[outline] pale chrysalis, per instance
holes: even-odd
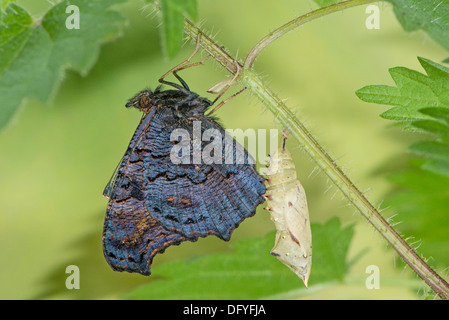
[[[270,211],[271,219],[275,224],[277,231],[275,244],[270,253],[276,257],[302,279],[306,287],[308,286],[308,281],[311,270],[312,258],[312,243],[310,222],[305,192],[303,187],[300,182],[296,179],[296,169],[290,153],[285,147],[285,142],[286,136],[284,135],[283,145],[274,155],[270,156],[269,163],[266,173],[267,177],[267,186],[266,197],[268,205],[266,209]]]

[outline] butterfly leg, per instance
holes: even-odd
[[[225,100],[224,100],[217,105],[212,111],[207,114],[207,116],[209,116],[219,109],[221,107],[230,100],[236,96],[241,93],[246,89],[248,89],[245,87],[239,91],[235,93],[231,96]]]
[[[237,70],[235,74],[232,79],[228,80],[225,81],[226,85],[218,91],[218,95],[213,102],[212,105],[216,103],[224,94],[230,87],[239,75],[240,75],[241,67],[237,60],[233,60],[235,61],[236,69]],[[209,116],[216,111],[226,103],[233,98],[242,92],[247,88],[245,87],[242,89],[228,98],[220,102],[212,111],[208,113],[208,117]],[[208,90],[208,92],[214,93],[214,92],[213,88],[220,85],[222,83],[219,83],[219,84],[215,86]]]
[[[195,49],[189,57],[184,61],[168,71],[159,79],[159,82],[164,84],[169,85],[183,91],[186,90],[190,92],[188,85],[186,83],[177,73],[178,72],[185,69],[196,66],[201,65],[211,56],[209,55],[205,57],[205,58],[198,62],[188,64],[198,51],[200,47],[201,32],[197,37],[197,41]],[[178,80],[182,86],[178,85],[179,84],[174,83],[164,80],[171,72]]]

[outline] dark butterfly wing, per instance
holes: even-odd
[[[229,241],[232,231],[246,218],[254,215],[256,207],[265,201],[260,197],[266,190],[260,186],[260,180],[247,168],[242,168],[236,173],[226,177],[214,170],[208,174],[205,183],[195,184],[187,177],[178,178],[176,182],[168,180],[164,177],[157,178],[153,183],[149,184],[149,191],[146,197],[146,204],[151,215],[159,220],[165,228],[179,232],[187,237],[198,236],[203,237],[212,234]]]
[[[154,114],[154,111],[143,115],[139,124],[124,155],[115,169],[113,174],[105,188],[103,192],[104,196],[111,198],[116,182],[117,178],[126,171],[126,167],[128,163],[128,159],[134,146],[137,142],[141,140],[144,135],[145,130],[147,129],[150,122]]]
[[[119,163],[115,169],[113,174],[105,188],[103,192],[103,195],[109,198],[111,197],[118,174],[119,169],[120,169],[123,162],[124,161],[126,161],[126,153],[122,158]]]
[[[175,143],[170,140],[172,130],[185,127],[193,137],[193,121],[200,121],[203,129],[217,129],[223,138],[223,146],[227,137],[223,128],[210,118],[203,115],[190,118],[178,117],[170,108],[154,106],[149,114],[143,117],[116,172],[105,190],[105,195],[110,196],[104,227],[103,240],[104,256],[114,270],[133,272],[149,275],[151,262],[156,253],[162,252],[169,246],[188,240],[195,241],[199,238],[212,234],[228,241],[232,232],[245,218],[254,215],[257,206],[264,202],[265,185],[252,164],[248,164],[249,154],[237,143],[233,144],[232,155],[236,159],[237,149],[243,150],[243,154],[246,164],[224,164],[226,155],[223,153],[223,164],[174,164],[170,158],[170,153]]]
[[[132,196],[130,196],[125,199],[120,198],[112,199],[109,203],[104,226],[103,241],[103,248],[105,257],[108,263],[114,270],[119,271],[136,272],[145,275],[149,275],[152,261],[154,257],[157,253],[162,253],[168,246],[177,245],[187,239],[180,234],[167,230],[155,219],[148,213],[144,201]],[[197,239],[192,238],[188,240],[193,241]]]
[[[169,245],[176,245],[188,239],[180,234],[166,229],[154,218],[148,212],[145,205],[144,196],[142,188],[143,182],[142,172],[143,172],[142,162],[135,160],[135,145],[144,137],[153,116],[154,112],[143,117],[121,162],[114,173],[105,190],[105,194],[110,198],[106,215],[103,234],[103,247],[104,255],[109,265],[116,271],[136,272],[145,275],[149,275],[153,257],[158,253],[162,253]],[[194,236],[187,240],[195,241]]]

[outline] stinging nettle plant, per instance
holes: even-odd
[[[407,242],[382,215],[377,207],[370,202],[302,122],[266,84],[255,71],[255,61],[265,48],[286,34],[306,23],[346,9],[378,2],[371,0],[352,0],[346,1],[314,0],[321,7],[287,22],[262,38],[241,62],[234,59],[222,45],[218,44],[193,22],[198,20],[196,0],[161,0],[153,4],[161,17],[161,41],[165,54],[172,58],[181,47],[184,33],[236,79],[235,83],[247,88],[272,113],[282,128],[288,128],[291,134],[290,143],[296,140],[299,146],[343,194],[347,200],[374,228],[407,264],[433,291],[439,298],[449,299],[449,286]],[[53,96],[68,65],[82,74],[87,74],[96,60],[100,44],[118,35],[124,17],[109,8],[126,0],[94,1],[90,7],[88,0],[72,0],[70,4],[79,6],[81,12],[88,10],[94,13],[82,23],[93,24],[101,22],[103,26],[87,38],[82,34],[70,40],[84,43],[86,50],[75,52],[68,50],[64,25],[68,1],[63,1],[49,10],[40,21],[34,21],[23,8],[9,1],[4,2],[0,18],[0,25],[9,26],[0,30],[0,43],[5,59],[0,60],[0,97],[2,105],[0,112],[0,128],[7,124],[27,96],[46,101]],[[362,88],[355,93],[362,101],[394,106],[380,116],[414,132],[427,134],[432,138],[414,144],[409,149],[419,156],[414,163],[415,170],[393,176],[393,182],[412,191],[391,198],[391,205],[398,210],[411,210],[404,206],[404,198],[413,199],[418,194],[422,195],[420,204],[411,212],[418,217],[435,207],[435,200],[443,208],[449,201],[449,69],[425,58],[418,58],[426,74],[402,67],[391,68],[390,73],[397,86],[373,85]],[[275,293],[286,291],[291,281],[274,259],[262,260],[253,253],[258,248],[270,248],[275,235],[271,234],[261,240],[248,240],[235,243],[236,252],[214,255],[186,265],[178,262],[159,267],[159,274],[173,280],[153,283],[128,294],[129,298],[161,298],[158,292],[195,282],[195,286],[207,285],[210,279],[177,279],[179,274],[189,273],[189,268],[207,273],[207,268],[217,272],[215,268],[220,263],[236,265],[228,277],[224,274],[218,274],[213,279],[223,290],[223,297],[227,297],[226,282],[239,273],[247,274],[247,278],[239,280],[247,295],[230,288],[228,296],[237,298],[286,297]],[[422,29],[439,44],[449,50],[449,0],[389,0],[400,23],[406,31]],[[341,279],[348,266],[345,259],[353,232],[352,227],[341,228],[338,219],[332,219],[324,224],[311,224],[314,241],[314,259],[334,265],[335,275],[330,275],[315,262],[312,271],[320,281]],[[41,62],[26,52],[44,47],[42,55],[46,57],[50,72],[45,72],[37,67]],[[269,281],[275,276],[278,287],[251,292],[252,281]],[[33,75],[26,84],[10,90],[11,86],[23,82],[15,76],[27,68]],[[339,248],[331,251],[327,247],[339,241]],[[47,81],[37,85],[35,79],[44,77]],[[426,185],[421,189],[415,188],[417,182]],[[447,215],[446,211],[439,209],[438,214]],[[273,270],[269,275],[263,274],[267,270]]]

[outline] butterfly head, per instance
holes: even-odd
[[[211,106],[211,103],[208,99],[200,97],[199,95],[184,88],[176,90],[168,90],[162,91],[160,86],[154,92],[149,89],[143,90],[134,97],[130,99],[126,105],[127,108],[133,107],[143,112],[148,113],[152,107],[160,106],[163,107],[167,107],[174,110],[179,114],[204,113],[207,108]]]
[[[137,95],[129,100],[126,104],[126,108],[134,107],[142,111],[143,111],[149,108],[151,98],[153,94],[152,90],[146,89],[137,94]]]

